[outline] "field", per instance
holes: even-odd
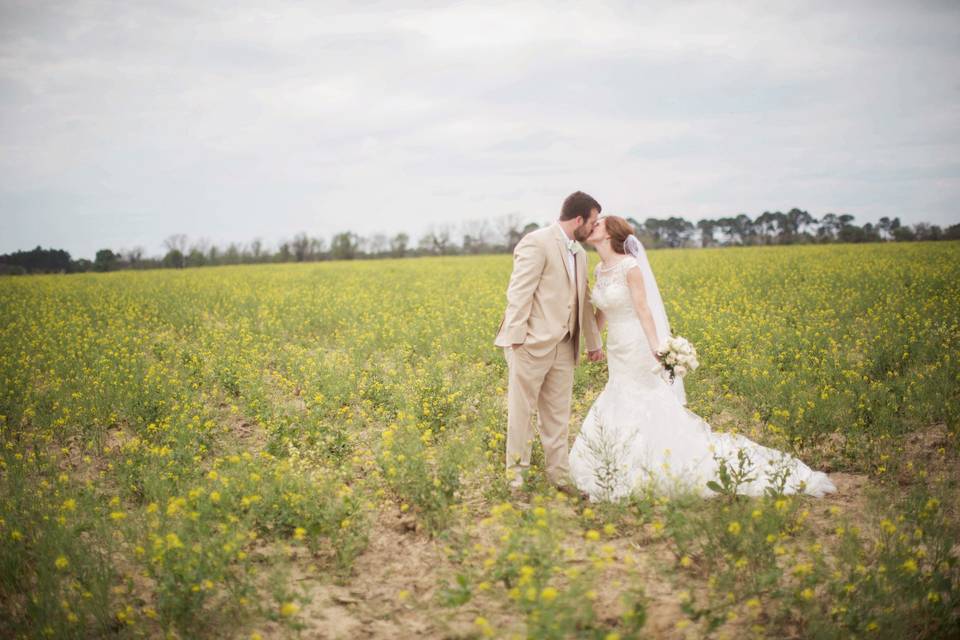
[[[823,500],[772,494],[763,498],[665,499],[643,493],[619,505],[585,505],[551,491],[535,464],[534,485],[524,500],[511,500],[502,473],[505,426],[505,361],[493,344],[511,266],[510,256],[435,258],[9,278],[0,279],[0,635],[7,637],[589,637],[835,637],[936,638],[960,635],[960,473],[960,242],[653,251],[650,255],[675,330],[697,345],[702,366],[686,381],[690,407],[719,430],[738,431],[830,472],[840,492]],[[607,377],[603,363],[586,363],[577,370],[571,437]],[[738,477],[735,469],[724,485],[731,495]]]

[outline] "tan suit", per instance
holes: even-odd
[[[534,408],[538,409],[541,441],[544,449],[548,477],[556,484],[568,483],[568,427],[575,365],[580,361],[580,334],[583,333],[588,351],[601,349],[601,341],[587,287],[587,259],[582,247],[575,255],[575,278],[571,275],[566,263],[568,252],[566,235],[557,223],[525,235],[515,248],[513,270],[507,292],[507,307],[495,341],[496,346],[504,347],[509,369],[508,394],[508,430],[506,448],[506,466],[508,474],[512,476],[529,467],[533,436],[530,422]]]

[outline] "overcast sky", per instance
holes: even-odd
[[[340,230],[419,234],[430,225],[515,214],[528,221],[554,219],[563,198],[576,188],[590,192],[610,212],[642,218],[681,215],[689,220],[801,207],[818,217],[827,212],[854,214],[860,223],[888,216],[947,225],[960,219],[960,2],[583,2],[425,3],[401,9],[398,2],[261,2],[60,2],[0,0],[0,252],[50,245],[90,259],[98,248],[144,247],[149,255],[162,253],[162,239],[176,232],[222,245],[261,237],[270,247],[300,231],[327,238]]]

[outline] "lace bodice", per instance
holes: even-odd
[[[601,264],[597,264],[595,285],[591,294],[592,301],[596,307],[603,311],[609,323],[622,322],[635,322],[639,323],[633,303],[626,277],[627,272],[633,267],[637,266],[637,262],[633,257],[627,256],[609,269],[604,269]]]
[[[607,269],[597,266],[595,283],[591,295],[592,303],[605,314],[607,326],[608,370],[610,384],[641,384],[646,387],[652,387],[663,382],[650,370],[656,363],[634,306],[626,275],[631,268],[637,266],[636,260],[629,256]]]

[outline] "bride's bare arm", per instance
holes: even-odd
[[[602,310],[594,306],[594,315],[598,333],[603,331],[605,326],[606,320],[605,316],[602,311]],[[594,282],[596,282],[599,275],[600,264],[595,266],[594,277]],[[592,290],[591,292],[591,299],[592,297]]]
[[[641,271],[639,267],[634,266],[627,271],[626,278],[631,295],[634,308],[640,320],[649,345],[651,346],[651,350],[655,353],[659,343],[654,320],[650,311],[646,296],[646,292]]]

